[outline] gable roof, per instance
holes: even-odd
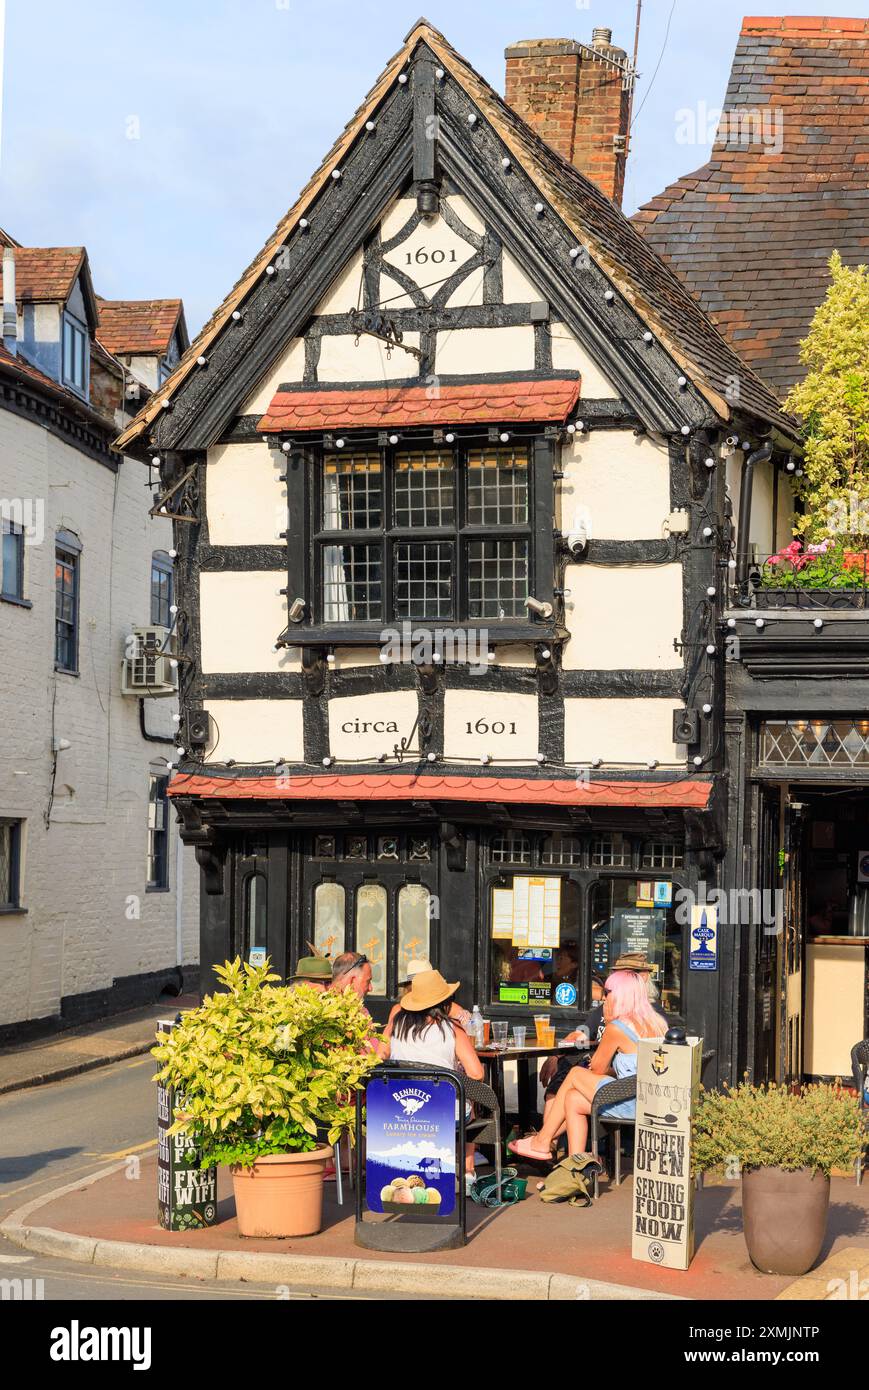
[[[199,334],[170,378],[152,397],[118,439],[117,448],[126,449],[145,432],[219,334],[319,194],[394,83],[420,41],[424,43],[485,116],[501,140],[545,196],[571,232],[587,246],[590,255],[654,331],[664,347],[705,396],[715,412],[726,420],[731,413],[726,401],[730,379],[740,380],[740,408],[793,434],[793,422],[783,414],[771,390],[751,372],[709,321],[685,286],[640,235],[621,211],[590,181],[540,139],[436,29],[421,19],[390,61],[289,212]]]
[[[678,180],[636,212],[633,221],[649,245],[668,259],[730,342],[752,366],[782,394],[800,377],[799,344],[829,283],[827,260],[835,248],[849,265],[869,260],[869,112],[869,19],[753,18],[744,19],[730,75],[722,119],[709,163]]]
[[[183,352],[189,341],[183,317],[183,302],[179,299],[143,300],[106,300],[97,295],[99,315],[97,338],[109,352],[121,355],[162,355],[166,353],[180,323]]]
[[[60,302],[65,303],[86,260],[85,247],[66,247],[34,248],[16,246],[15,250],[16,296],[19,301],[50,302]]]

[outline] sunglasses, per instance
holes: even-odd
[[[354,960],[346,965],[338,974],[345,974],[357,969],[366,964],[370,964],[369,958],[363,954],[359,954]]]

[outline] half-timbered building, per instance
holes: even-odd
[[[713,969],[693,968],[687,894],[719,882],[725,832],[723,603],[732,548],[730,485],[748,456],[759,478],[794,448],[794,424],[617,205],[623,144],[607,127],[588,169],[609,153],[607,192],[521,118],[426,21],[417,23],[301,195],[180,363],[118,442],[161,468],[160,509],[175,518],[184,748],[169,791],[202,869],[201,957],[206,988],[214,962],[264,949],[281,975],[313,946],[361,951],[373,962],[375,1012],[394,1000],[409,958],[427,954],[472,1005],[521,1020],[544,1009],[569,1024],[588,1001],[591,971],[605,971],[624,950],[648,952],[666,1008],[709,1041],[720,1076],[734,1072],[739,1003],[732,969],[733,937],[721,933]],[[545,135],[538,97],[556,61],[581,70],[583,98],[622,112],[631,74],[624,56],[600,33],[592,43],[518,45],[510,97]]]

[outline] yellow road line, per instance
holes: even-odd
[[[118,1160],[146,1150],[156,1146],[158,1140],[154,1138],[141,1144],[133,1146],[114,1152],[97,1153],[88,1151],[85,1156],[97,1157],[103,1160]]]

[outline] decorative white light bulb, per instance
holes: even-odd
[[[365,128],[369,133],[375,131],[376,127],[375,123],[371,120],[367,120],[365,124]]]
[[[333,169],[331,176],[333,180],[339,180],[342,176],[340,169]]]
[[[727,626],[732,629],[736,627],[736,619],[732,617],[727,619]]]
[[[710,655],[714,655],[716,651],[714,644],[706,644],[706,653]]]
[[[308,228],[309,224],[308,220],[303,217],[299,219],[298,225],[299,229],[304,231]]]
[[[505,431],[501,432],[499,436],[500,442],[505,443],[509,441],[510,437],[510,433]]]
[[[276,273],[275,267],[272,265],[266,266],[266,274],[271,277]]]
[[[436,753],[430,751],[427,754],[427,761],[431,763],[436,761],[437,757]]]
[[[680,375],[677,380],[677,383],[680,388],[683,388],[687,386],[687,379],[684,375]]]
[[[544,204],[541,202],[535,202],[534,209],[535,213],[539,216],[543,214],[544,210]]]
[[[683,436],[687,436],[691,433],[690,427],[686,424],[681,427],[681,433]]]
[[[391,434],[389,437],[389,443],[392,445],[396,445],[399,441],[399,436],[395,434]]]
[[[570,249],[569,255],[571,259],[576,260],[580,256],[582,252],[582,248],[577,246]]]
[[[477,118],[476,114],[472,112],[468,114],[467,119],[468,124],[472,126],[477,123]]]
[[[647,765],[650,770],[655,770],[658,766],[658,759],[650,759]]]
[[[344,437],[335,440],[335,444],[336,448],[343,448],[345,444]]]
[[[450,444],[455,441],[455,433],[447,433],[445,436],[445,442]]]
[[[173,548],[168,551],[169,556],[173,559],[177,558],[177,554],[178,554],[177,550]]]
[[[705,466],[709,469],[715,468],[716,461],[714,457],[710,456],[705,459]]]
[[[706,590],[707,596],[711,597],[715,597],[716,593],[716,590],[714,586],[709,586]]]
[[[607,289],[604,294],[605,301],[609,303],[613,301],[615,296],[613,289]]]
[[[281,446],[281,448],[284,453],[288,453],[291,451],[292,445],[290,441],[284,441]]]
[[[712,528],[708,526],[703,528],[702,534],[705,539],[711,538],[713,533]]]
[[[491,761],[491,754],[485,753],[481,756],[480,761],[482,765],[488,765]]]
[[[759,630],[765,626],[765,622],[763,618],[757,618],[755,621],[755,625]]]
[[[505,171],[510,169],[511,165],[511,160],[506,156],[502,158],[501,163]]]
[[[602,766],[603,760],[601,757],[595,757],[591,763],[591,767],[598,768]]]
[[[398,79],[399,84],[404,85],[408,82],[408,78],[406,73],[400,73]]]
[[[823,619],[819,618],[814,618],[814,627],[819,631],[824,625]]]
[[[240,310],[233,310],[231,316],[232,320],[236,322],[240,321],[242,317]]]
[[[694,767],[701,767],[703,761],[702,756],[697,755],[692,759]]]
[[[436,78],[440,81],[444,79],[445,73],[443,68],[438,67],[435,71]]]
[[[712,712],[712,705],[708,703],[704,703],[702,707],[702,712],[707,715]]]
[[[322,765],[326,767],[331,766],[333,760],[331,756],[327,755],[322,758]]]
[[[653,340],[653,336],[651,332],[647,330],[643,334],[643,341],[650,344]]]
[[[197,358],[197,362],[200,367],[203,367],[207,365],[207,360],[205,356],[200,356]]]

